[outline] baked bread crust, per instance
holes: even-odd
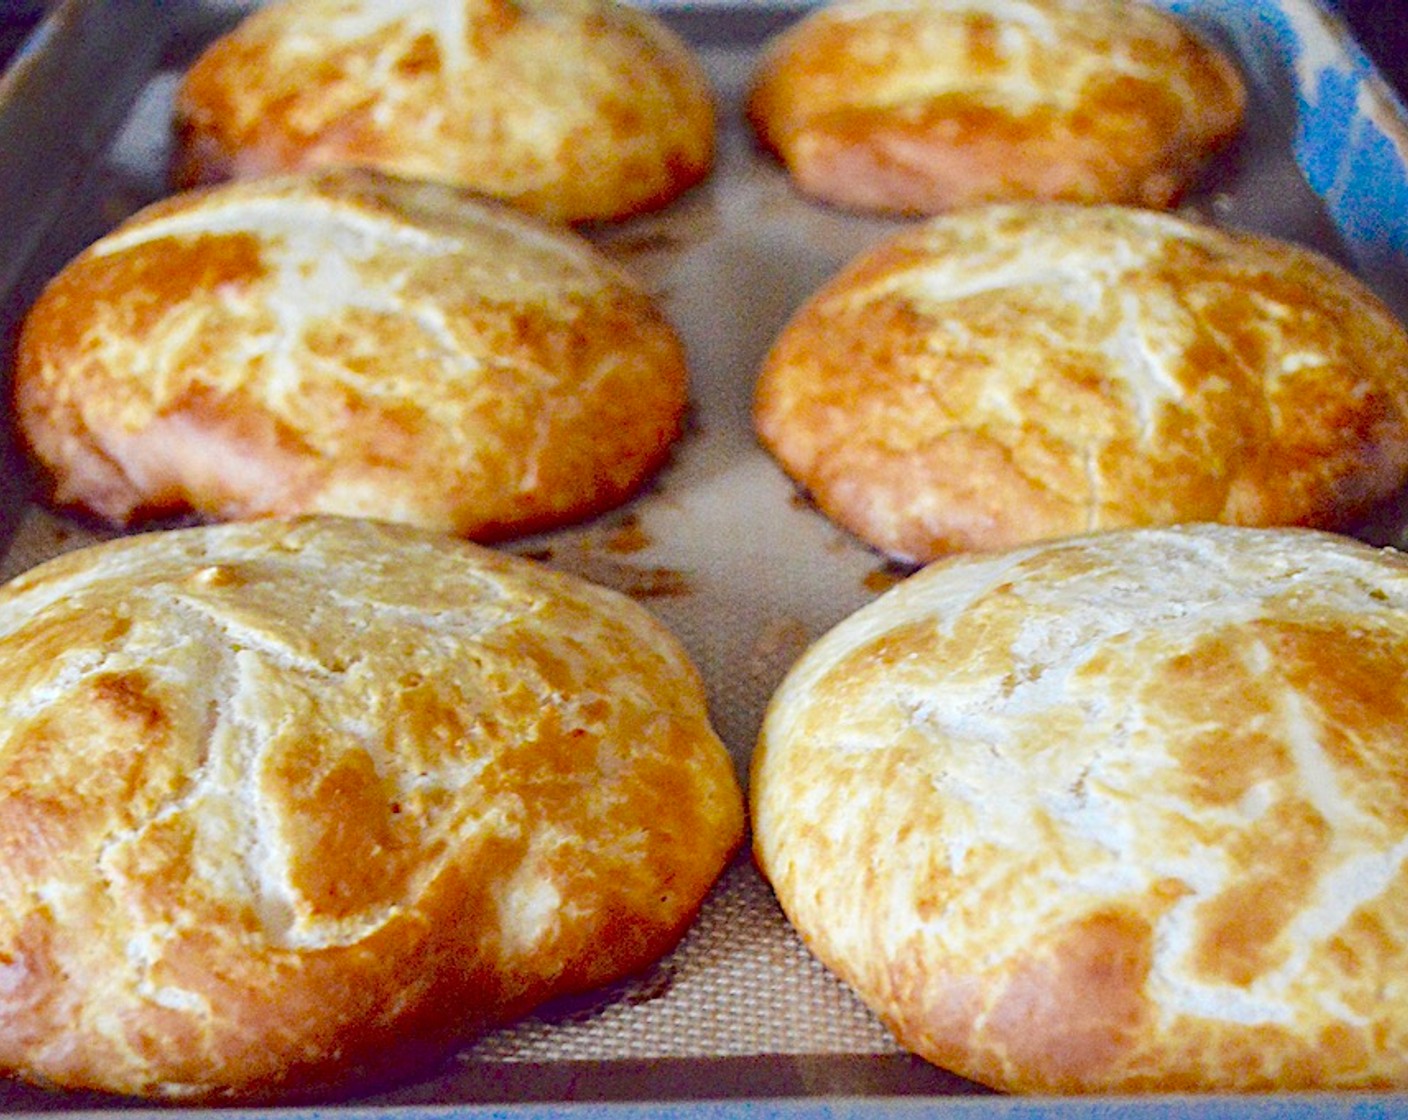
[[[933,214],[979,203],[1032,200],[1172,206],[1186,191],[1210,159],[1240,130],[1247,94],[1232,62],[1168,13],[1132,0],[845,0],[820,8],[778,36],[757,64],[746,112],[761,143],[781,159],[801,191],[840,206],[868,211]]]
[[[909,561],[1099,529],[1193,521],[1341,528],[1408,478],[1408,332],[1351,274],[1305,248],[1133,208],[1014,204],[949,215],[908,229],[855,260],[798,311],[766,358],[755,389],[755,424],[763,443],[825,513],[880,550]]]
[[[893,1027],[901,1043],[936,1063],[1004,1091],[1065,1092],[1383,1088],[1408,1086],[1408,561],[1401,555],[1306,530],[1202,526],[1116,532],[937,562],[849,618],[806,653],[772,699],[753,761],[751,792],[756,857],[805,942]]]
[[[158,202],[88,249],[51,282],[25,319],[16,359],[14,398],[20,432],[45,472],[49,499],[121,526],[188,511],[210,520],[315,513],[379,517],[491,540],[580,520],[626,501],[662,465],[683,427],[689,386],[682,344],[647,294],[578,236],[448,188],[356,171],[330,171],[205,189]]]
[[[125,538],[47,562],[0,591],[0,845],[0,1068],[51,1084],[157,1097],[271,1099],[330,1087],[348,1094],[370,1075],[403,1075],[467,1035],[563,993],[597,986],[650,964],[675,944],[742,836],[743,804],[730,759],[709,726],[701,683],[678,643],[643,609],[618,594],[507,555],[403,526],[329,518],[204,527]]]
[[[361,0],[286,0],[257,11],[206,50],[185,75],[176,94],[174,178],[177,187],[333,165],[355,165],[474,189],[552,221],[619,220],[663,206],[708,175],[714,159],[715,113],[709,81],[688,47],[654,16],[610,0],[418,0],[387,5]]]

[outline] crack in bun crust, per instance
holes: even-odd
[[[689,382],[682,342],[650,296],[581,238],[461,191],[362,171],[330,171],[207,188],[154,203],[90,247],[49,284],[26,316],[16,358],[14,401],[20,432],[42,468],[51,501],[123,527],[190,511],[207,520],[323,513],[402,521],[486,541],[538,531],[587,518],[628,500],[662,466],[683,429]]]
[[[763,444],[824,512],[870,545],[899,559],[913,561],[1102,529],[1203,521],[1342,529],[1400,488],[1408,477],[1408,333],[1364,283],[1305,247],[1136,208],[1014,204],[975,209],[917,224],[860,255],[801,307],[780,334],[760,371],[754,397],[754,421]]]
[[[1313,530],[1200,526],[1108,532],[934,563],[841,623],[802,656],[771,701],[751,764],[754,853],[809,947],[893,1027],[901,1043],[931,1061],[1000,1090],[1049,1093],[1408,1088],[1408,558]]]
[[[599,986],[652,964],[678,941],[742,836],[743,804],[731,760],[709,726],[701,682],[677,642],[639,606],[617,594],[507,555],[408,527],[329,518],[205,527],[132,537],[63,556],[20,576],[0,593],[0,832],[0,1068],[44,1084],[182,1100],[285,1100],[312,1093],[350,1094],[370,1078],[404,1076],[468,1037],[555,996]]]

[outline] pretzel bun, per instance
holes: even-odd
[[[753,405],[760,440],[825,513],[880,551],[909,562],[1094,530],[1195,521],[1344,528],[1408,479],[1408,333],[1381,302],[1347,271],[1299,246],[1134,208],[1015,204],[950,214],[909,228],[862,255],[808,301],[783,330],[761,368]]]
[[[179,195],[151,206],[90,247],[53,280],[26,317],[17,351],[14,396],[20,432],[42,469],[49,499],[122,527],[189,511],[209,520],[315,513],[376,517],[492,540],[577,521],[626,501],[661,466],[682,429],[689,385],[682,343],[650,297],[581,238],[446,187],[355,171],[330,171],[234,184]]]
[[[619,595],[519,559],[404,526],[328,518],[191,528],[131,537],[68,554],[29,571],[0,591],[0,980],[0,1069],[49,1085],[182,1100],[269,1099],[365,1088],[372,1078],[405,1077],[470,1035],[557,995],[597,986],[649,965],[676,943],[741,837],[743,806],[730,759],[709,726],[701,682],[676,641],[641,608]]]
[[[753,761],[751,791],[756,857],[806,944],[890,1024],[902,1044],[933,1062],[1000,1090],[1049,1093],[1338,1089],[1408,1087],[1408,559],[1311,530],[1198,526],[1112,532],[936,562],[845,620],[805,654],[772,698]]]
[[[762,145],[780,157],[799,189],[824,201],[865,211],[931,214],[987,202],[1037,200],[1170,206],[1184,194],[1205,166],[1240,131],[1246,98],[1242,79],[1230,59],[1169,13],[1134,0],[843,0],[816,10],[774,39],[756,67],[746,112]]]
[[[371,0],[285,0],[256,11],[206,50],[185,75],[176,94],[174,182],[180,187],[327,166],[355,165],[473,189],[555,222],[618,220],[664,206],[709,174],[714,159],[715,113],[709,81],[689,48],[652,14],[611,0],[415,0],[389,5]]]

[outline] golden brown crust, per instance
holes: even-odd
[[[1115,532],[934,563],[840,625],[803,656],[772,700],[754,757],[751,791],[756,856],[804,940],[894,1028],[901,1042],[930,1060],[1002,1090],[1069,1093],[1408,1087],[1408,559],[1342,538],[1301,530],[1203,526]]]
[[[221,186],[174,197],[145,210],[77,258],[50,284],[26,318],[17,355],[14,395],[21,433],[48,476],[50,498],[122,526],[189,509],[210,520],[320,512],[396,519],[488,541],[581,519],[625,501],[658,469],[681,432],[689,388],[682,345],[649,296],[581,239],[446,187],[405,182],[367,172],[336,171]]]
[[[1013,204],[950,215],[907,230],[853,262],[799,311],[767,357],[755,391],[755,421],[762,441],[825,512],[878,549],[911,561],[1097,529],[1200,520],[1338,528],[1402,485],[1408,474],[1408,334],[1381,303],[1347,272],[1303,248],[1136,209]]]
[[[675,943],[741,837],[743,806],[730,759],[709,727],[701,682],[676,641],[642,609],[619,595],[514,558],[406,527],[314,518],[147,534],[67,555],[27,573],[0,592],[0,976],[0,1068],[58,1085],[166,1097],[270,1097],[332,1086],[343,1093],[557,994],[599,985],[649,964]]]
[[[757,67],[746,112],[761,142],[780,157],[801,189],[826,201],[859,209],[929,215],[985,202],[1036,200],[1169,206],[1183,194],[1209,159],[1238,133],[1245,105],[1244,84],[1231,62],[1167,13],[1133,0],[844,0],[816,11],[777,37]]]
[[[715,113],[707,77],[685,44],[652,15],[608,0],[466,0],[386,5],[367,0],[288,0],[257,11],[203,54],[185,76],[177,92],[174,181],[181,186],[333,165],[354,165],[471,188],[553,221],[616,220],[663,206],[707,175],[713,162]]]

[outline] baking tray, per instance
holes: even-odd
[[[778,167],[751,146],[738,107],[759,44],[803,10],[783,3],[656,2],[655,7],[698,48],[719,93],[720,164],[712,180],[665,211],[589,235],[655,293],[685,339],[694,379],[691,431],[649,492],[592,523],[502,546],[624,591],[642,601],[678,634],[704,672],[715,723],[743,775],[768,696],[804,646],[905,574],[820,517],[754,443],[749,420],[753,373],[790,312],[851,256],[900,227],[897,222],[846,215],[800,199]],[[648,974],[545,1010],[475,1041],[437,1072],[367,1096],[300,1108],[223,1110],[241,1115],[343,1120],[468,1116],[717,1117],[1150,1117],[1384,1117],[1408,1114],[1408,1093],[1041,1099],[998,1096],[903,1053],[883,1026],[804,950],[745,853],[728,870],[679,949]],[[62,0],[0,79],[0,204],[8,226],[0,250],[0,328],[7,341],[38,288],[73,254],[127,214],[164,193],[170,102],[177,75],[204,44],[251,8],[250,0]],[[1162,0],[1239,57],[1252,89],[1248,134],[1215,165],[1185,208],[1210,220],[1305,242],[1353,267],[1401,317],[1408,319],[1408,115],[1339,21],[1312,0]],[[101,536],[89,527],[55,517],[30,503],[24,469],[0,425],[0,578]],[[0,1111],[104,1116],[185,1112],[86,1094],[52,1094],[0,1081]],[[1358,531],[1378,543],[1404,543],[1403,502],[1391,501]]]

